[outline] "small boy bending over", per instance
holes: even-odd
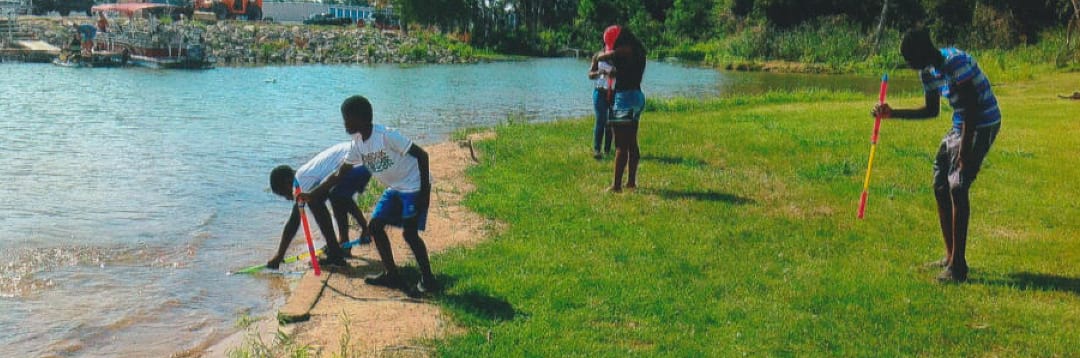
[[[352,214],[362,228],[361,239],[367,236],[367,223],[353,198],[354,193],[363,192],[372,176],[363,165],[352,168],[326,192],[318,196],[310,196],[302,199],[307,205],[327,242],[327,254],[325,259],[320,259],[320,265],[332,265],[345,266],[344,256],[349,256],[348,248],[341,247],[348,239],[348,215]],[[342,142],[323,151],[295,171],[287,165],[278,166],[271,172],[270,179],[271,190],[276,194],[293,201],[293,183],[298,183],[302,191],[310,191],[323,182],[341,166],[351,147],[351,142]],[[291,214],[283,230],[281,241],[276,255],[266,263],[267,268],[275,269],[279,266],[292,239],[296,235],[300,222],[298,204],[294,202]],[[339,233],[335,235],[330,215],[325,203],[328,199],[331,204]],[[339,244],[337,237],[341,239]]]

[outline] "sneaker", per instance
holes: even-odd
[[[318,261],[320,267],[346,267],[348,266],[344,259],[340,257],[331,258],[329,257],[325,257],[323,258],[319,258]]]
[[[407,287],[399,276],[395,275],[390,275],[385,272],[375,275],[367,275],[364,280],[366,284],[386,287],[398,289],[403,289]]]
[[[942,283],[961,283],[967,281],[968,277],[966,269],[962,270],[955,270],[951,268],[946,268],[937,276],[937,280]]]
[[[439,288],[438,282],[433,278],[429,279],[422,279],[417,283],[416,287],[417,291],[423,294],[438,292]]]
[[[368,275],[364,280],[366,284],[401,290],[405,295],[411,298],[421,298],[422,294],[406,284],[399,276],[393,276],[389,275],[385,272],[375,275]]]

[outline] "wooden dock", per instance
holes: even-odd
[[[44,62],[50,62],[59,55],[61,49],[48,43],[34,39],[32,34],[24,27],[19,25],[17,17],[13,16],[0,18],[0,60],[5,61]]]
[[[10,43],[4,48],[0,48],[0,59],[7,61],[38,62],[50,62],[60,54],[60,48],[57,47],[43,41],[35,40],[17,40]]]

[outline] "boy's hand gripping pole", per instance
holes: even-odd
[[[876,116],[871,141],[871,147],[866,175],[864,181],[864,186],[862,191],[857,215],[858,219],[863,219],[867,202],[869,185],[872,167],[879,135],[879,131],[883,114],[879,112]],[[882,78],[879,94],[879,104],[884,104],[886,96],[888,80],[887,73]]]
[[[301,201],[298,196],[301,194],[300,183],[294,179],[294,199],[296,202],[301,220],[303,229],[305,236],[309,254],[314,272],[316,276],[321,276],[321,271],[318,262],[317,255],[315,251],[308,221],[305,210],[305,203]]]

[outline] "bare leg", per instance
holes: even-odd
[[[949,268],[958,278],[966,278],[968,270],[968,266],[966,262],[966,241],[970,214],[969,199],[969,190],[965,185],[952,190],[953,206],[953,211],[952,215],[953,225],[953,235],[952,254],[949,261]]]
[[[345,243],[349,241],[349,226],[348,215],[349,211],[348,206],[351,199],[332,197],[330,199],[332,207],[334,222],[336,223],[338,231],[339,244],[342,245],[342,251],[345,257],[351,257],[351,250],[344,248]]]
[[[951,259],[953,252],[953,205],[952,200],[949,190],[946,186],[945,188],[935,188],[935,197],[937,202],[937,206],[940,226],[945,247],[945,259],[944,266],[948,265]]]
[[[637,135],[638,135],[638,123],[634,123],[628,126],[627,133],[629,138],[628,143],[629,150],[628,151],[628,177],[626,187],[629,188],[636,188],[637,186],[636,179],[637,171],[640,160],[640,153]]]
[[[331,215],[324,201],[317,201],[309,202],[307,206],[311,212],[327,244],[326,249],[327,257],[332,260],[337,259],[343,259],[343,254],[341,248],[333,228],[333,224]]]
[[[370,223],[373,239],[383,265],[386,272],[387,276],[395,278],[399,277],[392,251],[385,229],[385,225],[380,219],[373,219]]]
[[[629,160],[629,152],[628,143],[629,139],[626,126],[614,126],[614,140],[616,149],[614,174],[614,181],[609,191],[618,192],[622,190],[622,178]]]
[[[419,236],[416,227],[412,227],[410,228],[404,228],[403,235],[406,242],[410,247],[417,261],[418,268],[420,269],[423,280],[430,283],[434,281],[434,276],[430,266],[429,256],[425,244]]]

